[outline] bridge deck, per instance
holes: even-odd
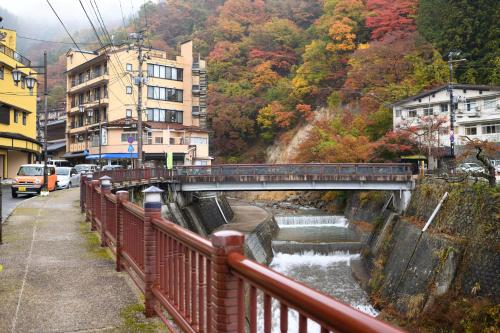
[[[372,190],[409,190],[413,188],[411,169],[410,164],[289,164],[285,165],[229,165],[207,166],[185,166],[176,168],[176,179],[179,183],[179,190],[186,191],[205,191],[272,190]]]

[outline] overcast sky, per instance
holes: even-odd
[[[0,6],[19,17],[23,21],[34,21],[36,25],[41,24],[51,27],[57,25],[60,31],[60,35],[64,35],[64,31],[54,14],[45,0],[0,0]],[[120,8],[120,3],[125,18],[129,17],[138,10],[145,0],[96,0],[106,25],[112,25],[121,24],[122,20],[122,11]],[[90,28],[89,24],[82,9],[78,0],[49,0],[52,5],[67,27],[72,32],[82,28]],[[88,0],[82,0],[87,10],[92,11]],[[8,22],[3,21],[3,25],[7,27],[9,26]],[[151,0],[156,3],[160,0]]]

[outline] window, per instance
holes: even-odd
[[[412,110],[408,110],[408,117],[414,118],[412,117],[417,117],[417,110],[415,109],[410,109]]]
[[[155,137],[155,144],[163,144],[163,137]]]
[[[201,166],[206,166],[208,165],[208,161],[206,160],[195,160],[195,161],[194,165]]]
[[[126,94],[132,94],[132,87],[131,86],[127,86],[126,89]]]
[[[138,134],[135,132],[125,132],[121,134],[121,141],[124,142],[128,142],[128,138],[131,137],[135,140],[133,141],[136,142],[138,137]]]
[[[208,138],[198,137],[191,137],[190,142],[191,145],[195,145],[208,144]]]
[[[158,87],[152,86],[148,86],[148,90],[147,97],[150,99],[170,101],[183,103],[183,90],[172,88]]]
[[[170,138],[169,142],[171,145],[175,145],[175,138]]]
[[[500,124],[490,124],[482,126],[482,134],[491,134],[500,133]]]
[[[477,127],[475,126],[468,126],[470,127],[465,127],[465,134],[468,135],[477,135]]]
[[[4,78],[4,67],[2,66],[0,66],[0,79],[3,80]]]
[[[433,107],[429,107],[431,108],[425,108],[423,109],[424,113],[425,116],[429,116],[433,115]]]
[[[170,110],[154,108],[148,108],[146,112],[147,117],[147,121],[159,122],[176,123],[182,123],[183,121],[183,113],[182,111],[174,110]]]
[[[448,111],[448,104],[440,104],[440,107],[441,113],[447,113]]]
[[[4,124],[9,125],[10,123],[10,110],[9,106],[0,104],[0,124]]]
[[[466,106],[466,108],[468,112],[472,112],[476,111],[476,102],[474,101],[467,101]]]
[[[27,113],[23,112],[22,115],[22,124],[25,125],[26,125],[27,121]]]
[[[148,76],[157,78],[181,81],[183,80],[183,69],[172,67],[153,64],[148,64]]]
[[[400,111],[399,109],[395,111],[396,113],[396,117],[401,117],[401,109]],[[193,112],[194,114],[194,109]]]
[[[132,110],[130,109],[126,109],[126,118],[131,118],[132,116]]]
[[[14,110],[14,122],[17,123],[18,123],[18,119],[19,113],[18,111]]]
[[[495,99],[491,99],[489,100],[485,100],[484,103],[484,107],[485,111],[492,112],[495,110],[496,106],[496,101]]]
[[[126,66],[126,71],[130,71],[129,72],[133,70],[133,68],[132,64],[127,63]]]

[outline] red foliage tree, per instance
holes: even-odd
[[[367,9],[370,13],[366,19],[366,26],[371,29],[372,29],[371,34],[372,39],[380,40],[389,33],[395,31],[412,32],[416,30],[415,15],[416,17],[418,0],[368,0],[366,6]]]

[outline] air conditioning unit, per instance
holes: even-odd
[[[481,107],[480,106],[476,106],[475,109],[476,112],[480,112],[481,111]]]

